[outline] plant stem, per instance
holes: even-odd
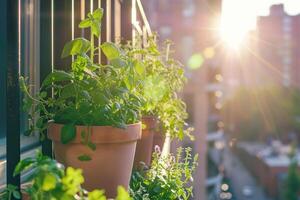
[[[90,55],[92,63],[94,62],[94,36],[91,30],[91,50]]]
[[[167,43],[166,54],[166,61],[170,60],[169,59],[170,45],[170,43]]]

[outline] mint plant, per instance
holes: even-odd
[[[140,121],[140,110],[143,100],[138,89],[142,82],[142,78],[140,78],[141,63],[127,56],[119,45],[111,42],[105,42],[98,46],[95,45],[94,38],[100,38],[101,30],[101,21],[103,14],[103,9],[97,9],[93,13],[89,13],[86,18],[79,25],[80,28],[87,28],[91,30],[90,40],[83,38],[77,38],[67,43],[62,52],[62,57],[74,56],[74,60],[72,62],[70,71],[62,71],[56,70],[48,75],[42,83],[39,93],[33,96],[29,93],[30,87],[26,82],[26,78],[20,76],[20,86],[25,95],[24,100],[24,110],[29,112],[30,127],[26,134],[31,134],[35,132],[43,132],[47,127],[48,121],[53,121],[64,125],[61,131],[61,142],[65,144],[73,140],[76,135],[75,125],[94,126],[112,126],[121,128],[125,128],[127,124],[131,124]],[[108,60],[108,64],[103,64],[95,62],[95,56],[101,56],[96,54],[100,49]],[[82,141],[94,150],[95,146],[89,139],[89,133],[81,133]],[[34,117],[40,115],[39,119],[34,123]],[[53,95],[47,95],[53,91]]]
[[[191,152],[191,148],[178,148],[176,155],[161,156],[161,154],[159,151],[155,151],[153,155],[153,160],[150,169],[146,171],[137,171],[133,173],[130,185],[130,192],[134,200],[162,200],[160,199],[169,200],[188,200],[192,195],[192,188],[191,184],[193,179],[192,176],[195,169],[197,165],[198,155],[192,157]]]
[[[12,198],[17,199],[21,199],[21,195],[19,191],[18,192],[18,187],[10,184],[8,184],[4,191],[5,192],[0,193],[0,199],[7,200],[11,200]]]
[[[191,134],[193,129],[185,122],[188,116],[185,103],[176,94],[181,91],[186,81],[186,77],[184,75],[184,70],[180,62],[172,58],[171,53],[171,41],[165,41],[165,47],[162,51],[159,48],[156,40],[154,36],[148,40],[146,45],[143,46],[139,40],[134,44],[136,45],[128,44],[125,49],[128,56],[133,59],[144,67],[141,71],[140,76],[144,84],[137,88],[144,99],[142,107],[142,111],[143,115],[155,115],[159,120],[165,134],[176,138],[183,139],[185,135],[192,139],[194,138]]]
[[[105,191],[103,190],[97,189],[90,192],[84,190],[81,185],[84,183],[84,179],[82,175],[82,170],[69,167],[65,170],[62,165],[58,164],[55,160],[53,160],[46,156],[42,155],[40,151],[38,151],[36,157],[32,158],[31,157],[24,159],[18,163],[15,169],[14,175],[16,175],[31,169],[32,173],[27,180],[31,185],[23,190],[23,194],[28,194],[31,200],[42,200],[46,199],[61,200],[106,200]],[[16,198],[21,198],[20,194],[16,190],[16,186],[8,186],[5,194],[6,200],[10,200],[12,195]],[[123,187],[119,186],[117,189],[117,195],[116,200],[132,200],[127,192]]]

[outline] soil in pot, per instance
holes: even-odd
[[[134,160],[136,145],[137,140],[141,138],[141,123],[138,123],[129,125],[124,129],[107,126],[76,126],[76,136],[74,140],[67,144],[62,144],[60,140],[60,132],[63,125],[60,124],[50,123],[48,129],[48,136],[53,142],[53,147],[56,160],[66,166],[71,166],[75,168],[81,168],[83,171],[83,175],[85,179],[83,186],[86,190],[91,191],[99,188],[104,189],[108,198],[116,197],[116,188],[120,185],[128,188],[129,183]],[[92,141],[96,148],[95,151],[89,148],[81,142],[81,133],[83,132],[88,133],[88,128],[90,132],[90,141]],[[84,155],[88,155],[92,160],[83,161],[79,160],[78,157]]]
[[[143,127],[142,130],[142,136],[140,140],[138,140],[135,154],[134,163],[134,169],[136,169],[143,168],[143,164],[147,165],[145,166],[150,166],[151,158],[152,154],[153,140],[154,133],[156,126],[156,118],[152,116],[147,116],[142,118]]]

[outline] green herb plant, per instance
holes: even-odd
[[[21,195],[19,191],[18,192],[18,187],[10,184],[8,184],[4,191],[4,193],[3,191],[0,195],[0,199],[7,200],[11,200],[12,198],[17,199],[21,199]]]
[[[140,78],[140,74],[141,63],[127,56],[118,44],[110,42],[105,42],[98,46],[94,42],[95,38],[100,38],[101,30],[101,21],[103,14],[103,9],[98,9],[89,14],[79,25],[80,28],[89,28],[91,33],[90,41],[84,38],[77,38],[67,43],[62,52],[62,58],[73,56],[73,59],[70,71],[62,71],[56,70],[48,75],[43,82],[37,95],[33,96],[29,94],[30,85],[26,84],[26,78],[20,77],[20,83],[21,89],[25,95],[23,104],[24,110],[29,111],[29,120],[33,122],[34,116],[40,115],[39,119],[34,123],[31,124],[26,134],[31,134],[35,132],[43,132],[47,127],[48,121],[53,121],[64,125],[61,131],[61,142],[64,144],[68,143],[74,139],[76,135],[75,125],[96,126],[112,126],[121,128],[125,128],[127,124],[131,124],[140,121],[140,110],[143,100],[137,88],[142,84],[142,78]],[[96,148],[91,140],[89,131],[81,133],[82,142],[93,150]],[[106,56],[108,63],[104,64],[94,62],[101,51]]]
[[[155,151],[153,155],[153,160],[150,169],[146,171],[139,172],[137,171],[133,173],[130,185],[130,193],[134,200],[188,200],[192,195],[192,187],[191,185],[193,172],[194,172],[197,165],[198,155],[192,157],[191,152],[191,148],[178,148],[175,156],[171,154],[162,157],[160,151]]]
[[[143,84],[138,87],[143,98],[142,114],[145,116],[152,115],[157,117],[163,130],[166,135],[169,135],[173,138],[178,138],[182,140],[186,135],[193,140],[191,133],[194,130],[185,122],[188,116],[185,103],[178,97],[177,93],[181,92],[186,81],[183,68],[179,61],[175,60],[171,55],[171,47],[172,43],[170,41],[166,41],[163,50],[160,50],[155,37],[150,37],[146,45],[143,45],[141,41],[137,39],[134,45],[131,43],[127,45],[125,49],[128,56],[136,62],[142,65],[138,69]]]
[[[32,158],[31,157],[24,159],[20,162],[18,164],[15,169],[14,175],[17,175],[30,169],[32,172],[27,181],[31,184],[22,192],[28,194],[31,200],[106,200],[105,191],[97,189],[91,192],[85,191],[81,186],[84,182],[81,169],[75,169],[69,166],[65,171],[62,166],[55,161],[48,157],[43,155],[38,151],[36,157]],[[116,200],[131,200],[130,196],[124,188],[120,186],[117,190],[117,194]],[[16,186],[8,186],[5,199],[10,200],[12,195],[20,199],[20,194],[16,190]]]

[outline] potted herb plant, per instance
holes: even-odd
[[[120,185],[127,187],[129,183],[134,157],[137,140],[141,137],[140,109],[142,100],[137,87],[142,80],[137,73],[139,62],[133,62],[118,45],[110,42],[104,42],[99,46],[95,46],[94,38],[99,38],[101,33],[101,21],[103,13],[103,9],[97,9],[79,24],[79,28],[89,28],[91,33],[90,40],[83,38],[77,38],[67,43],[62,52],[62,57],[73,56],[71,71],[55,71],[49,74],[42,83],[39,93],[35,96],[31,96],[28,91],[29,87],[24,78],[20,78],[20,85],[25,94],[24,103],[26,109],[31,111],[29,117],[33,122],[36,114],[41,114],[38,120],[31,125],[28,132],[41,132],[48,129],[48,136],[53,142],[55,159],[65,165],[82,169],[86,181],[83,185],[85,189],[103,188],[109,197],[115,196],[114,188]],[[103,64],[94,62],[96,53],[101,51],[106,57],[109,63]],[[46,95],[53,90],[53,96]]]
[[[140,77],[144,80],[142,85],[138,88],[143,98],[142,115],[143,115],[142,120],[143,124],[142,137],[138,142],[135,157],[135,168],[139,167],[140,162],[142,162],[149,166],[151,159],[151,155],[153,151],[153,146],[157,144],[162,145],[164,136],[160,132],[173,138],[183,139],[185,135],[193,138],[191,135],[192,128],[189,128],[185,122],[187,115],[185,104],[177,95],[183,87],[186,80],[182,65],[176,60],[172,58],[170,53],[171,43],[167,41],[163,50],[160,50],[155,37],[151,37],[144,46],[138,39],[135,45],[129,45],[125,48],[128,56],[137,60],[140,60],[143,67],[139,70],[141,75]]]
[[[193,174],[197,165],[198,155],[192,156],[192,149],[190,148],[183,149],[178,147],[176,155],[170,154],[162,158],[160,150],[156,150],[153,154],[153,160],[150,169],[146,171],[137,171],[133,173],[130,185],[130,193],[134,200],[142,200],[146,199],[157,200],[187,200],[192,198],[192,194],[193,186],[192,188]]]
[[[38,151],[36,157],[29,157],[24,159],[19,162],[15,169],[14,175],[26,172],[30,169],[32,173],[26,181],[26,186],[21,188],[22,198],[24,200],[46,200],[51,199],[56,200],[106,200],[105,191],[103,190],[96,189],[90,192],[83,189],[81,185],[84,181],[84,177],[82,175],[82,170],[69,167],[65,170],[62,165],[53,160],[48,157],[43,155],[40,151]],[[4,193],[3,198],[6,200],[11,200],[13,196],[16,199],[21,199],[20,192],[17,191],[17,186],[9,185]],[[130,196],[123,187],[118,187],[116,200],[131,200]]]

